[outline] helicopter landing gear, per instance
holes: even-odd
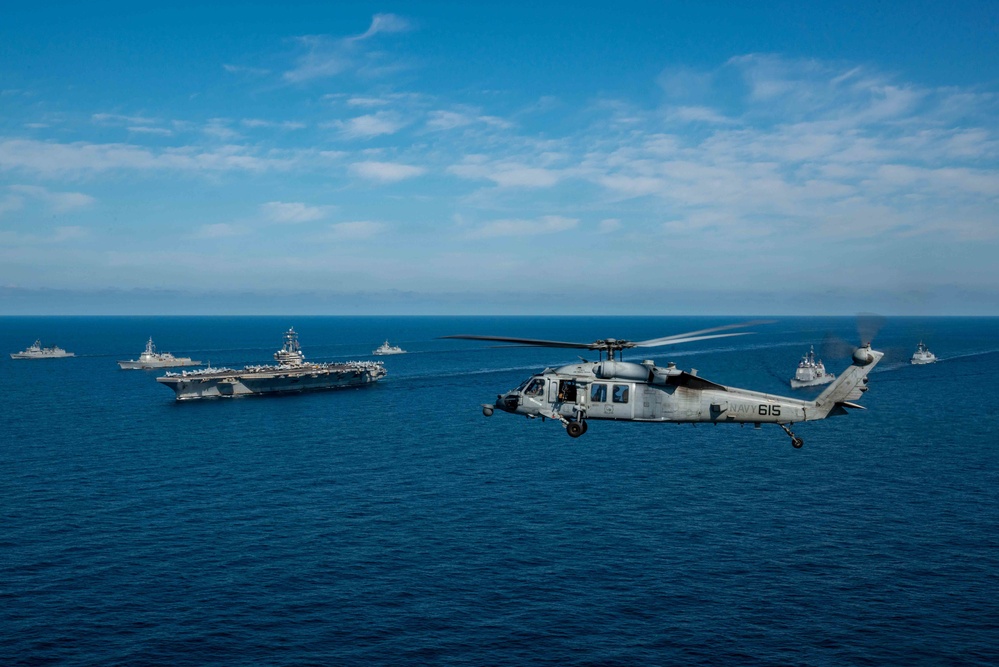
[[[791,429],[787,426],[783,424],[778,424],[788,435],[791,439],[792,446],[796,449],[800,449],[803,445],[803,439],[795,435]]]
[[[566,430],[569,436],[573,438],[578,438],[588,430],[587,422],[581,420],[579,421],[569,421],[566,426]]]

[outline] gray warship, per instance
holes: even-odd
[[[836,379],[836,376],[826,371],[823,362],[815,360],[814,347],[811,347],[809,353],[803,356],[797,368],[795,377],[790,380],[790,386],[794,389],[821,385],[830,383]]]
[[[278,364],[270,365],[247,366],[241,370],[208,367],[204,369],[169,373],[155,379],[174,390],[178,401],[185,400],[313,391],[362,386],[378,381],[387,374],[382,362],[354,361],[342,363],[306,363],[297,335],[293,328],[284,334],[284,346],[273,355]]]
[[[37,340],[24,351],[10,354],[11,359],[39,359],[62,358],[75,357],[75,353],[68,352],[58,346],[47,347],[43,348],[39,340]]]
[[[151,337],[147,342],[145,351],[140,355],[138,360],[118,361],[119,367],[124,370],[142,370],[186,366],[198,366],[202,362],[194,360],[189,357],[176,357],[168,352],[158,352]]]

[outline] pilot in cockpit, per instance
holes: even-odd
[[[545,386],[545,381],[541,378],[536,378],[530,382],[530,383],[524,391],[525,395],[532,396],[537,396],[543,394]]]

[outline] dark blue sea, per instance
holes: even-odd
[[[485,419],[479,407],[542,368],[575,361],[575,350],[492,347],[486,343],[437,339],[446,334],[489,334],[587,341],[608,337],[646,339],[737,321],[731,318],[383,318],[325,317],[3,318],[0,323],[0,665],[720,665],[996,665],[999,657],[999,319],[886,319],[877,323],[874,347],[887,352],[861,401],[869,410],[795,427],[806,443],[796,451],[780,428],[591,422],[587,434],[573,441],[558,424],[501,414]],[[136,358],[151,335],[160,349],[228,366],[267,362],[294,325],[309,360],[366,359],[387,338],[410,353],[384,359],[389,376],[368,388],[285,396],[177,403],[152,371],[120,371],[115,361]],[[831,372],[842,371],[858,334],[854,318],[786,318],[752,328],[754,335],[651,350],[627,358],[675,362],[715,382],[804,397],[787,385],[801,356],[814,344]],[[7,356],[39,339],[77,353],[74,359],[15,362]],[[942,359],[936,365],[912,367],[907,361],[921,339]]]

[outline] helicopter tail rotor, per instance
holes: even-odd
[[[841,374],[815,399],[813,408],[808,413],[806,420],[822,419],[833,414],[840,414],[845,413],[845,408],[863,408],[852,402],[858,399],[867,391],[868,375],[882,358],[885,353],[871,348],[870,343],[857,348],[852,354],[852,364]]]

